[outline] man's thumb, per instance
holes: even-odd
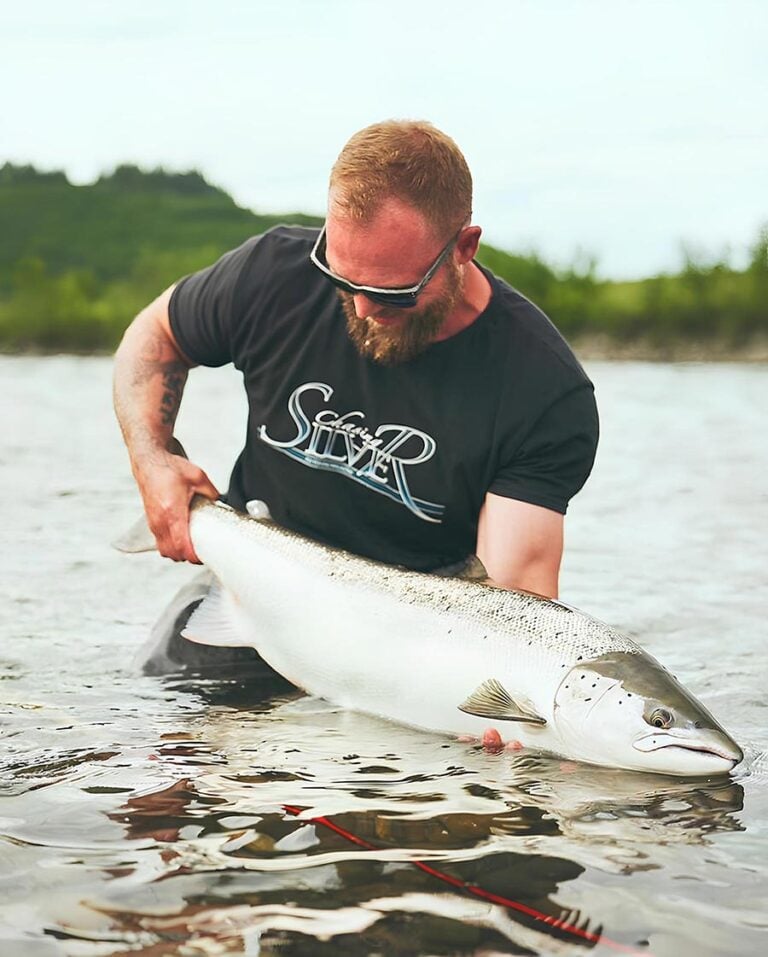
[[[201,471],[200,476],[193,486],[195,492],[208,498],[213,499],[217,499],[219,496],[219,492],[205,473]]]

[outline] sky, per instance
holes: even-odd
[[[594,255],[601,277],[634,278],[680,267],[683,243],[702,257],[729,253],[739,266],[768,216],[768,2],[757,0],[458,0],[206,0],[134,0],[129,9],[95,0],[32,0],[3,13],[0,41],[0,162],[31,163],[43,169],[64,169],[74,182],[86,184],[123,161],[175,170],[196,168],[243,206],[270,213],[298,210],[323,215],[329,168],[347,138],[362,126],[389,117],[428,119],[452,136],[466,154],[475,182],[475,218],[488,242],[512,251],[536,251],[556,266]]]

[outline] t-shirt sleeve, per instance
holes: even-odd
[[[565,514],[569,501],[581,488],[590,474],[596,453],[599,431],[597,409],[591,384],[584,384],[562,396],[547,408],[534,424],[526,438],[506,462],[502,463],[489,489],[494,494],[541,506]]]
[[[245,306],[244,298],[240,293],[245,272],[252,264],[254,256],[263,237],[253,237],[236,249],[225,254],[214,264],[180,280],[173,291],[169,304],[169,315],[171,329],[181,350],[194,363],[206,366],[221,366],[234,360],[236,338]]]

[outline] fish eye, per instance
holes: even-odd
[[[665,729],[671,725],[673,721],[673,716],[668,710],[661,708],[656,708],[651,714],[648,720],[649,724],[656,728]]]

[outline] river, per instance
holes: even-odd
[[[5,412],[0,429],[0,472],[3,482],[0,605],[0,953],[9,957],[120,955],[447,955],[625,953],[703,957],[768,953],[768,766],[766,612],[768,605],[768,365],[589,362],[601,409],[603,437],[593,477],[569,509],[561,597],[627,632],[670,668],[742,744],[747,758],[727,779],[689,781],[581,766],[530,753],[488,754],[478,747],[346,712],[268,680],[153,678],[138,675],[132,658],[168,597],[191,572],[155,556],[119,556],[107,544],[136,518],[140,505],[111,409],[109,359],[68,357],[0,357]],[[191,457],[223,488],[246,423],[241,383],[230,370],[195,370],[176,431]],[[415,862],[482,890],[468,894]],[[559,931],[536,915],[566,923]]]

